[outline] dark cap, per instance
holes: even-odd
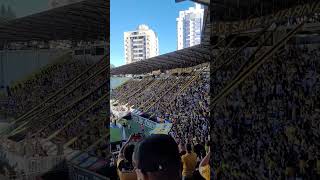
[[[144,173],[148,172],[165,171],[179,171],[181,168],[181,159],[179,153],[178,145],[171,136],[162,134],[154,134],[147,137],[147,138],[140,142],[135,151],[134,157],[137,162],[137,168],[141,170]]]

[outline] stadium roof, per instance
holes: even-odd
[[[109,37],[108,27],[109,23],[109,8],[110,10],[109,0],[85,0],[80,2],[60,7],[39,13],[24,17],[0,23],[0,41],[14,42],[23,41],[35,41],[58,40],[94,40]]]
[[[204,45],[210,45],[210,40],[212,25],[210,21],[210,13],[209,9],[205,9],[204,18],[204,23],[202,32],[201,37],[201,43]]]
[[[176,51],[162,55],[132,63],[115,68],[111,70],[111,75],[130,74],[143,74],[151,72],[157,70],[167,70],[177,68],[182,68],[189,67],[204,63],[210,61],[210,54],[211,52],[208,46],[200,44],[195,46]]]
[[[201,4],[209,6],[210,5],[210,1],[212,0],[191,0],[191,1]],[[185,1],[187,0],[175,0],[175,2],[180,2]]]
[[[296,5],[304,4],[313,2],[317,2],[319,0],[212,0],[212,10],[215,20],[220,21],[234,21],[263,16],[270,14],[274,12],[292,7]]]
[[[111,69],[111,75],[130,74],[140,74],[149,73],[156,70],[166,70],[178,68],[182,68],[189,67],[204,63],[209,62],[211,58],[210,41],[211,29],[212,25],[210,21],[210,12],[209,8],[205,8],[204,21],[204,26],[202,34],[201,43],[202,44],[180,50],[172,52],[158,56],[144,60],[132,63],[115,68]],[[195,1],[204,3],[206,2],[210,2],[210,0],[192,0]],[[180,2],[182,0],[176,0],[176,2]]]

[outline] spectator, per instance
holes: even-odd
[[[146,139],[142,140],[135,150],[134,155],[134,162],[137,174],[139,180],[181,180],[181,169],[182,169],[178,146],[172,137],[166,135],[160,134],[162,135],[152,135],[147,137]]]
[[[124,144],[120,150],[117,162],[118,174],[120,178],[120,180],[136,180],[137,178],[137,176],[134,170],[132,159],[133,154],[135,146],[132,144],[128,144],[133,140],[133,136],[130,136],[126,143]]]
[[[192,145],[190,144],[186,144],[186,150],[187,150],[186,154],[181,157],[183,165],[183,169],[182,174],[183,178],[181,179],[186,180],[192,180],[193,178],[193,174],[196,168],[197,162],[197,155],[192,150]]]
[[[179,148],[180,156],[182,156],[186,154],[185,144],[181,143],[179,143]]]
[[[199,171],[202,177],[206,179],[204,180],[210,180],[210,175],[211,175],[210,171],[210,167],[209,163],[211,154],[210,147],[209,150],[207,154],[202,160],[199,165]]]

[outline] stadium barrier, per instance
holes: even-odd
[[[133,113],[131,113],[132,117],[132,120],[138,122],[140,124],[142,124],[147,127],[151,129],[154,129],[157,125],[157,123],[146,118],[142,117],[137,114]]]
[[[0,155],[1,159],[7,161],[10,166],[15,167],[15,169],[19,171],[23,171],[26,175],[34,175],[34,176],[48,172],[52,170],[62,169],[66,168],[65,163],[64,165],[65,157],[63,156],[57,156],[35,157],[28,157],[18,153],[17,149],[9,148],[4,147],[2,143],[0,146]],[[18,147],[17,145],[14,147]]]
[[[3,180],[9,180],[9,178],[4,176],[0,174],[0,179]]]
[[[99,169],[104,167],[107,163],[105,160],[91,155],[89,153],[85,152],[77,151],[75,151],[66,156],[66,158],[68,161],[69,179],[72,180],[85,180],[83,179],[92,180],[108,180],[110,179],[97,173]]]
[[[82,168],[76,165],[70,163],[68,166],[69,172],[69,179],[72,180],[105,180],[110,180],[110,179],[106,177],[91,171],[84,168]]]
[[[151,134],[169,134],[170,131],[172,127],[172,123],[160,123],[162,124],[157,124],[155,128],[149,133]]]

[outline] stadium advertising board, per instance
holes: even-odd
[[[89,170],[94,171],[96,171],[101,168],[108,163],[104,160],[99,160],[91,166],[90,165]]]
[[[77,156],[71,160],[72,163],[78,165],[85,161],[88,157],[89,159],[89,154],[87,153],[83,153],[81,154],[78,156]]]
[[[73,151],[66,156],[67,161],[68,160],[71,160],[72,159],[82,153],[78,150],[75,151]]]
[[[317,1],[317,2],[301,5],[291,8],[279,11],[273,14],[267,16],[256,18],[249,19],[241,21],[233,22],[228,22],[214,23],[212,33],[217,34],[235,33],[238,32],[250,30],[257,28],[259,28],[264,25],[267,25],[275,21],[281,21],[290,18],[297,17],[301,17],[309,15],[320,12],[320,1]]]
[[[70,179],[75,180],[105,180],[109,179],[96,173],[95,171],[104,166],[107,162],[98,158],[93,156],[89,156],[88,153],[81,153],[76,156],[70,161],[69,162],[69,175]]]
[[[126,119],[119,119],[121,120],[117,120],[117,124],[118,123],[122,125],[127,124],[128,123]]]
[[[149,133],[151,134],[169,134],[170,131],[172,127],[172,124],[170,123],[160,123],[162,124],[157,124],[155,128]]]
[[[91,157],[89,158],[85,161],[79,165],[79,166],[83,168],[87,168],[94,164],[98,159],[97,157]]]
[[[140,124],[142,124],[147,127],[151,129],[154,129],[156,127],[157,123],[146,118],[140,116],[134,113],[130,114],[132,115],[132,120],[133,120],[139,123]]]

